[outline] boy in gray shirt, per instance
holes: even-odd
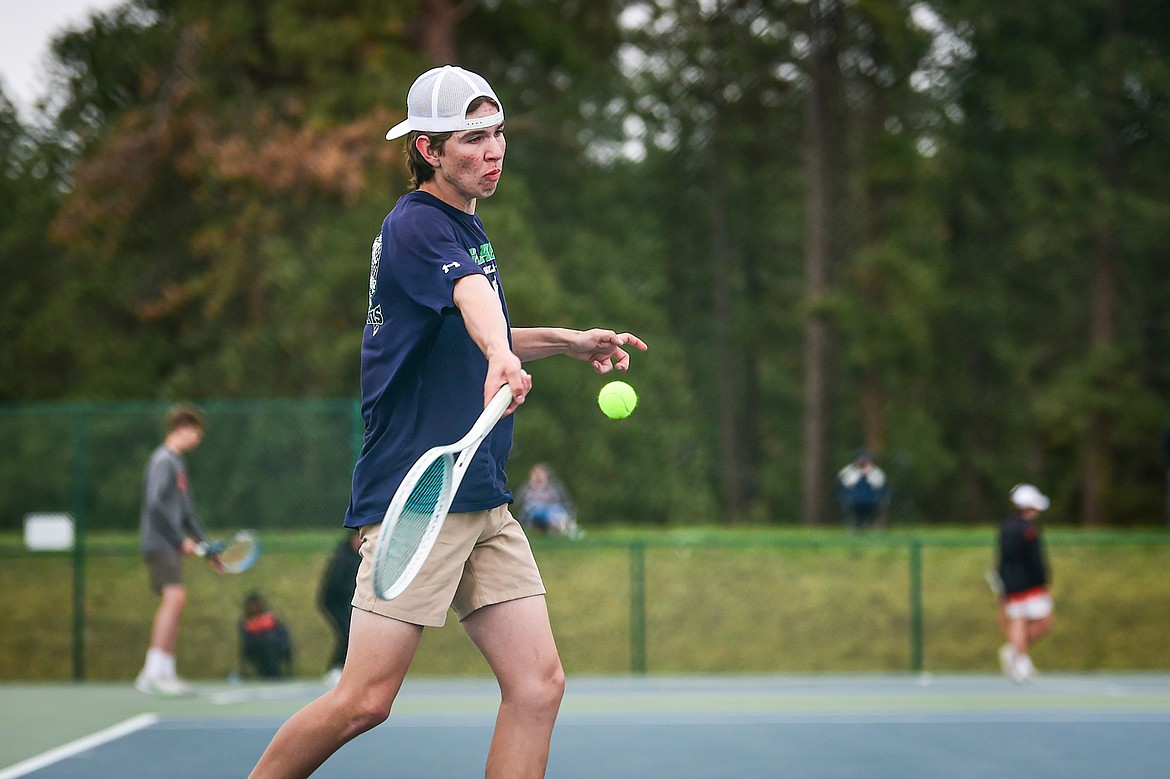
[[[186,598],[182,577],[182,556],[196,554],[207,536],[195,511],[183,454],[199,446],[203,433],[202,415],[192,407],[178,406],[168,416],[166,437],[161,445],[154,450],[145,468],[143,496],[140,519],[140,547],[144,557],[152,589],[162,598],[153,621],[150,643],[143,669],[136,678],[135,687],[142,692],[165,695],[191,695],[193,689],[176,675],[175,652],[181,617]],[[218,561],[212,556],[209,560],[215,568]]]

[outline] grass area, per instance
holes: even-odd
[[[659,531],[628,529],[593,532],[582,542],[535,539],[534,545],[549,592],[550,609],[565,665],[570,674],[626,673],[642,647],[630,641],[641,633],[631,619],[635,554],[643,555],[645,660],[649,673],[906,671],[912,659],[911,542],[921,544],[921,650],[927,671],[989,671],[995,668],[995,649],[1001,641],[993,620],[994,602],[982,577],[992,560],[994,535],[989,529],[948,529],[850,536],[837,531],[792,528],[732,530],[706,528]],[[1164,670],[1170,666],[1162,647],[1170,622],[1164,603],[1170,598],[1170,540],[1163,534],[1094,534],[1054,529],[1048,535],[1058,613],[1053,634],[1035,652],[1038,666],[1053,670]],[[300,677],[324,673],[333,639],[315,604],[317,582],[339,533],[264,533],[264,553],[255,569],[242,576],[216,576],[197,560],[186,564],[189,598],[180,640],[179,669],[190,678],[226,678],[237,666],[239,605],[248,591],[259,588],[291,627],[296,650],[294,669]],[[22,552],[18,536],[0,537],[0,679],[29,681],[70,679],[72,640],[72,555]],[[85,569],[85,670],[90,680],[128,680],[140,668],[155,604],[131,533],[87,538]],[[452,618],[445,628],[427,631],[412,673],[420,675],[471,676],[488,674],[487,666]]]

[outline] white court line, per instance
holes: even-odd
[[[0,771],[0,779],[15,779],[26,775],[35,771],[151,726],[159,720],[158,714],[149,713],[137,716],[115,725],[18,763]]]
[[[213,693],[209,698],[214,705],[231,705],[241,703],[275,701],[300,698],[310,694],[320,694],[328,688],[320,684],[280,684],[276,685],[247,688]]]
[[[565,712],[558,717],[558,727],[577,725],[599,727],[682,726],[698,726],[702,727],[760,725],[833,725],[1010,725],[1025,724],[1048,725],[1095,725],[1170,724],[1170,712],[1076,711],[1063,712],[1055,711],[979,711],[975,712],[919,712],[825,713],[773,712],[712,714],[708,713],[656,714],[645,716],[627,714],[605,715]]]

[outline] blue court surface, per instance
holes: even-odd
[[[571,678],[554,737],[548,772],[549,779],[717,778],[892,779],[935,777],[950,779],[1150,779],[1170,775],[1170,675],[1049,675],[1025,686],[992,676],[840,676]],[[320,685],[291,683],[275,685],[201,685],[198,698],[170,701],[141,696],[126,685],[0,685],[0,779],[170,779],[244,777],[285,717],[325,690]],[[375,776],[438,779],[482,776],[498,695],[492,680],[407,680],[391,720],[344,747],[313,776],[329,779]]]

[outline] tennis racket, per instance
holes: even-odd
[[[514,397],[510,386],[506,385],[499,389],[466,435],[455,443],[430,449],[419,458],[407,473],[390,502],[384,517],[373,559],[373,583],[375,593],[384,600],[390,600],[401,594],[414,578],[429,554],[465,473],[482,442],[503,416]]]
[[[244,530],[236,533],[229,539],[201,543],[196,551],[199,557],[217,557],[224,573],[238,574],[249,570],[257,561],[260,551],[260,544],[253,532]]]
[[[995,569],[988,569],[984,575],[989,588],[996,597],[1002,600],[1005,595],[1005,586],[997,570]]]

